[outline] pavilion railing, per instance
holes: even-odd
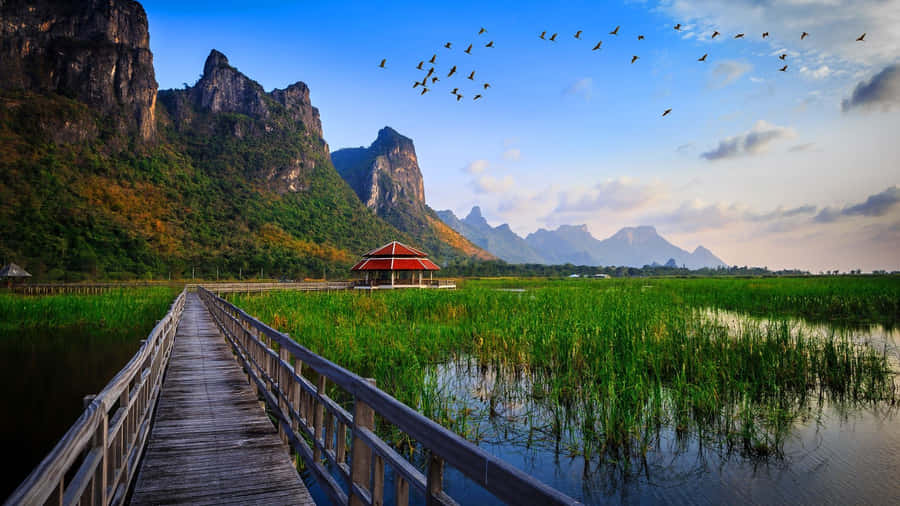
[[[396,504],[404,506],[408,505],[410,486],[424,495],[428,504],[456,504],[443,490],[443,469],[446,462],[499,499],[510,504],[577,504],[575,500],[515,468],[424,416],[376,387],[373,380],[366,380],[316,354],[201,286],[198,293],[207,306],[255,388],[276,421],[280,435],[304,462],[333,503],[343,505],[383,505],[386,465],[393,469]],[[375,433],[375,414],[408,435],[427,451],[427,465],[424,474],[396,451]],[[348,412],[325,393],[329,381],[354,398],[352,413]],[[302,375],[305,367],[314,371],[318,379],[316,386]],[[326,464],[348,485],[345,491]]]
[[[174,301],[165,317],[157,323],[135,355],[97,395],[85,399],[86,409],[51,451],[4,503],[7,504],[55,504],[59,505],[80,504],[120,504],[124,500],[143,452],[155,405],[174,342],[174,338],[184,307],[186,291],[182,291]]]

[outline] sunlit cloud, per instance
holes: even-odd
[[[513,187],[514,183],[512,176],[507,175],[501,178],[497,178],[490,175],[484,175],[473,180],[471,185],[474,191],[481,194],[500,193],[507,191]]]
[[[464,167],[462,169],[463,172],[473,175],[477,175],[483,173],[489,166],[489,162],[486,160],[480,159],[469,163]]]

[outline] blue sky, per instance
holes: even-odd
[[[900,51],[900,2],[880,0],[650,0],[623,2],[389,2],[192,2],[146,1],[157,79],[162,89],[193,84],[211,47],[224,52],[235,66],[269,90],[299,81],[308,83],[331,149],[370,144],[379,129],[388,124],[415,141],[430,206],[463,214],[478,203],[492,224],[507,222],[521,234],[565,224],[587,224],[596,237],[605,237],[623,226],[650,224],[681,247],[707,246],[729,263],[822,269],[900,268],[900,147],[894,139],[900,125]],[[423,97],[411,85],[421,74],[414,65],[437,53],[436,74],[441,80]],[[869,86],[844,110],[841,106],[861,83]],[[559,33],[556,43],[538,39],[543,30]],[[448,91],[459,86],[465,98],[458,103]],[[788,72],[779,72],[781,53],[787,53]],[[445,78],[451,65],[459,67],[457,76]],[[476,103],[469,99],[477,92],[485,96]],[[723,34],[715,40],[708,38],[714,29]],[[607,33],[621,24],[618,37]],[[475,69],[476,82],[464,78]],[[473,55],[461,52],[471,42]],[[865,43],[854,39],[867,31]],[[812,35],[800,42],[801,30]],[[590,51],[602,39],[602,50]],[[387,69],[376,66],[387,57]],[[572,36],[583,29],[582,41]],[[482,47],[492,39],[496,48]],[[708,52],[707,62],[695,61]]]

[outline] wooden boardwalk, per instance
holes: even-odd
[[[187,298],[182,319],[178,327],[174,346],[159,399],[154,423],[133,490],[131,504],[162,504],[181,503],[204,504],[315,504],[290,460],[287,446],[282,443],[275,428],[263,411],[244,373],[233,358],[231,349],[216,327],[204,305],[195,293],[189,293]]]

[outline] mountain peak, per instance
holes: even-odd
[[[477,206],[473,206],[468,215],[465,219],[469,220],[470,219],[475,219],[479,220],[483,219],[483,215],[480,206],[475,205]]]
[[[654,226],[639,226],[635,227],[625,227],[621,229],[610,238],[616,240],[623,241],[629,244],[640,244],[660,237]]]
[[[204,65],[204,76],[208,76],[215,69],[219,67],[230,67],[228,59],[223,53],[215,49],[212,49],[209,54]]]

